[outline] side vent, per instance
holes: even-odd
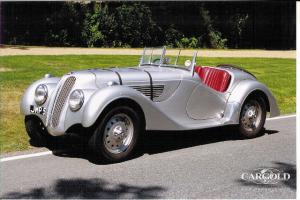
[[[139,86],[128,86],[142,93],[146,96],[150,98],[151,96],[151,89],[150,85],[143,85]],[[160,97],[163,92],[164,88],[164,85],[153,85],[153,100],[155,101],[156,98]]]
[[[164,85],[153,85],[153,97],[154,99],[160,97],[163,92],[164,88]]]

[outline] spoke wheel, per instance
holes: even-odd
[[[240,135],[246,138],[252,138],[256,137],[260,134],[261,134],[265,121],[266,117],[266,105],[263,98],[254,96],[255,97],[248,98],[243,105],[241,111],[240,116],[239,131]]]

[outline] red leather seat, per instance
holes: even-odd
[[[231,78],[230,74],[227,71],[220,69],[212,67],[206,67],[196,66],[195,68],[195,72],[197,72],[203,83],[219,92],[225,92],[227,89],[229,85]]]

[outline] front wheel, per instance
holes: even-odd
[[[246,99],[246,100],[242,107],[240,115],[239,124],[239,128],[238,126],[240,136],[244,137],[245,138],[253,138],[259,136],[262,132],[263,127],[265,123],[266,115],[266,104],[263,98],[258,96],[254,96]]]
[[[37,146],[44,146],[48,144],[53,138],[47,131],[45,127],[41,121],[36,117],[30,116],[26,116],[25,119],[25,125],[26,131],[29,137],[30,137],[31,143]]]
[[[130,107],[126,106],[117,106],[106,113],[97,127],[89,142],[90,147],[99,157],[103,157],[110,161],[114,162],[118,162],[127,159],[133,152],[136,146],[139,136],[143,130],[141,118],[135,110]]]

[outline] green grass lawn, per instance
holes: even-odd
[[[28,137],[24,129],[23,117],[20,113],[19,105],[22,93],[32,82],[43,77],[45,73],[50,73],[57,76],[61,76],[69,71],[83,69],[113,66],[133,66],[137,64],[139,60],[139,56],[121,56],[91,55],[71,56],[8,56],[0,57],[0,148],[1,153],[5,152],[23,150],[31,148],[28,142]],[[209,65],[213,66],[219,64],[231,64],[240,66],[256,75],[258,80],[266,84],[273,93],[277,100],[282,114],[293,113],[296,111],[296,59],[256,58],[201,58],[197,61],[202,65]]]

